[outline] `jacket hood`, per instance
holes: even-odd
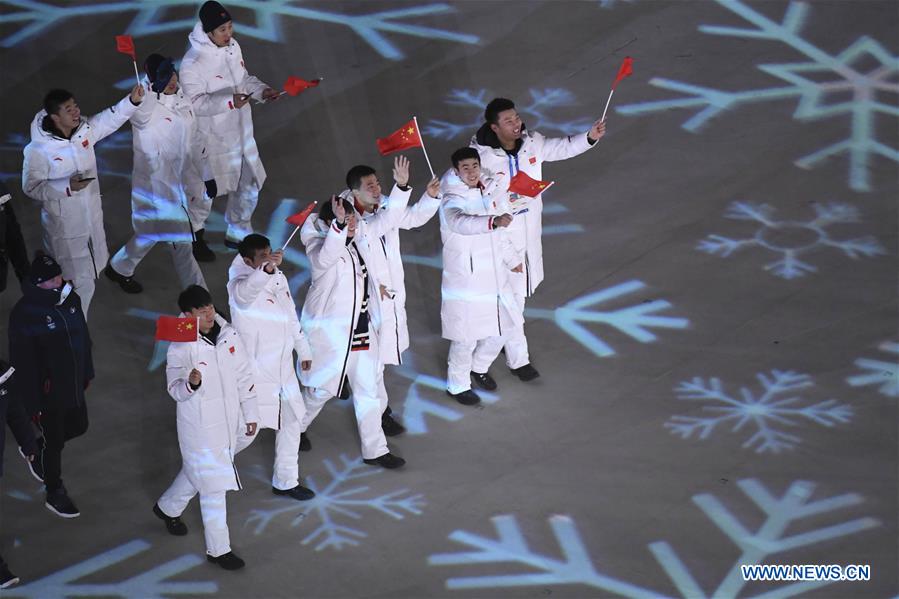
[[[230,266],[228,272],[228,276],[229,280],[239,276],[252,274],[256,270],[245,263],[242,256],[238,253],[235,257]]]
[[[31,141],[34,143],[44,143],[56,141],[69,142],[66,139],[47,131],[43,127],[44,120],[47,116],[47,111],[41,108],[36,114],[31,123],[30,130]],[[80,129],[84,122],[83,116],[82,121],[78,128],[73,133]]]
[[[207,34],[203,30],[202,24],[198,19],[192,30],[188,37],[189,42],[192,48],[201,53],[210,53],[218,48],[209,38]],[[228,44],[232,46],[236,44],[236,41],[233,36]]]
[[[504,151],[495,132],[490,128],[490,123],[484,122],[472,139],[472,143],[480,146],[489,147],[503,151]],[[527,134],[526,126],[523,122],[521,128],[522,137],[519,141],[518,147],[520,148],[524,138]]]

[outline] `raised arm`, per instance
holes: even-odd
[[[271,275],[265,272],[261,266],[248,275],[238,276],[228,281],[227,286],[228,295],[237,306],[242,309],[247,309],[254,303],[258,296],[264,289]]]
[[[142,86],[135,86],[131,93],[111,107],[88,119],[91,129],[92,140],[95,144],[118,130],[137,110],[144,95]]]

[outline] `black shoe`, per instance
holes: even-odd
[[[242,568],[245,566],[245,562],[231,551],[227,553],[216,557],[207,554],[207,560],[212,563],[216,564],[226,570],[237,570]]]
[[[391,437],[403,434],[407,430],[401,424],[394,419],[390,413],[385,412],[382,416],[382,428],[385,435]]]
[[[315,492],[299,484],[292,489],[283,490],[272,487],[273,494],[281,496],[288,496],[299,501],[306,501],[315,497]]]
[[[300,443],[299,447],[299,451],[309,451],[312,449],[311,442],[306,434],[307,433],[301,433]]]
[[[225,247],[232,250],[237,250],[239,246],[240,240],[234,240],[226,237],[224,241]]]
[[[31,475],[37,480],[42,483],[44,482],[44,473],[42,457],[43,449],[43,439],[39,437],[38,452],[33,457],[33,459],[28,459],[32,456],[27,456],[23,451],[21,447],[18,448],[19,453],[25,461]]]
[[[5,589],[13,586],[19,583],[20,579],[11,572],[8,567],[4,564],[0,569],[0,589]]]
[[[523,366],[515,369],[511,369],[511,372],[515,375],[522,381],[527,382],[535,379],[540,376],[539,372],[530,364],[527,364]]]
[[[192,251],[195,259],[199,262],[214,262],[216,257],[214,253],[205,242],[204,238],[205,228],[194,232],[195,241],[192,242]]]
[[[129,276],[125,276],[115,271],[110,264],[104,269],[104,271],[107,277],[114,282],[118,283],[121,289],[127,293],[132,294],[136,294],[141,293],[143,289],[142,285]]]
[[[395,469],[401,467],[406,464],[405,460],[388,452],[388,453],[373,459],[363,459],[363,462],[367,464],[380,466],[386,469]]]
[[[478,395],[473,391],[469,389],[460,393],[454,394],[447,391],[448,395],[453,398],[461,404],[466,405],[475,405],[480,403],[480,399]]]
[[[169,533],[176,536],[183,536],[187,534],[188,530],[186,524],[184,524],[180,517],[171,517],[164,513],[159,507],[157,502],[154,506],[152,511],[156,516],[164,522]]]
[[[69,497],[65,488],[61,487],[53,491],[47,491],[45,506],[53,512],[64,518],[74,518],[80,516],[80,513],[75,505]]]
[[[340,393],[338,397],[342,400],[346,400],[350,398],[352,393],[352,390],[348,381],[348,377],[344,377],[343,385]]]
[[[478,373],[473,371],[470,373],[473,381],[480,387],[488,391],[493,391],[497,389],[497,384],[493,378],[487,373]]]

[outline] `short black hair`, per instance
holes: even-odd
[[[45,96],[43,100],[43,106],[48,115],[58,113],[62,104],[75,97],[71,92],[63,89],[51,89]]]
[[[213,304],[212,298],[208,290],[198,285],[191,285],[181,292],[178,298],[178,305],[180,310],[184,313],[188,313],[195,308],[201,308]]]
[[[331,205],[331,201],[329,198],[327,201],[323,202],[319,211],[319,218],[329,225],[334,220],[335,216]],[[351,203],[347,199],[342,199],[343,205],[346,212],[348,214],[355,209]]]
[[[252,260],[255,259],[256,252],[260,250],[264,250],[271,247],[270,239],[260,234],[253,233],[246,236],[238,245],[238,251],[241,256]]]
[[[465,147],[455,150],[451,156],[453,168],[458,168],[459,163],[464,160],[473,158],[477,160],[480,165],[480,159],[478,151],[471,147]]]
[[[498,124],[498,117],[501,112],[508,110],[515,109],[515,104],[511,100],[504,98],[495,98],[486,105],[484,116],[485,116],[485,121],[490,124]]]
[[[370,166],[364,165],[356,165],[349,170],[346,176],[346,186],[352,190],[358,190],[360,187],[362,178],[367,176],[376,174],[376,170]]]

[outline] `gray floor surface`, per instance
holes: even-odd
[[[544,167],[555,186],[545,195],[545,281],[528,304],[527,335],[540,380],[524,385],[499,360],[491,367],[500,389],[475,409],[454,404],[443,392],[448,343],[440,338],[438,223],[403,234],[412,346],[403,369],[387,368],[391,405],[411,431],[390,443],[409,465],[396,473],[360,465],[350,402],[332,401],[309,430],[315,449],[301,455],[301,471],[319,498],[305,505],[270,495],[273,435],[269,430],[237,459],[245,489],[227,497],[232,544],[249,565],[236,574],[206,564],[198,505],[187,510],[188,537],[170,537],[149,509],[180,467],[173,411],[152,337],[155,313],[173,313],[178,289],[166,252],[156,249],[136,272],[147,291],[130,297],[102,278],[89,316],[98,375],[89,393],[91,429],[66,448],[63,476],[83,516],[67,522],[46,511],[40,486],[28,477],[11,441],[6,442],[0,551],[24,582],[2,596],[453,597],[755,596],[896,597],[897,582],[897,424],[899,337],[897,326],[897,162],[899,158],[899,12],[896,2],[678,2],[594,0],[578,2],[247,2],[230,4],[249,70],[275,87],[289,75],[326,78],[321,88],[254,110],[256,137],[269,175],[253,223],[277,244],[287,235],[282,217],[339,189],[348,166],[369,162],[388,177],[390,160],[377,155],[374,140],[417,115],[435,168],[441,172],[479,124],[484,103],[497,94],[514,98],[528,127],[554,137],[584,130],[602,111],[610,84],[624,55],[634,56],[634,75],[619,85],[608,117],[608,135],[588,154]],[[72,88],[87,115],[122,97],[132,66],[114,51],[113,35],[131,32],[140,52],[182,53],[195,4],[183,2],[52,3],[0,1],[1,175],[13,184],[30,251],[40,242],[38,208],[20,194],[21,144],[46,88]],[[108,241],[113,252],[130,237],[130,134],[127,127],[98,146]],[[865,564],[872,570],[868,582],[743,582],[740,564]],[[220,199],[209,228],[219,259],[203,268],[217,303],[226,308],[226,265]],[[308,273],[299,242],[284,267],[304,298]],[[423,190],[428,172],[420,151],[409,151],[415,188]],[[0,295],[2,330],[19,291]]]

